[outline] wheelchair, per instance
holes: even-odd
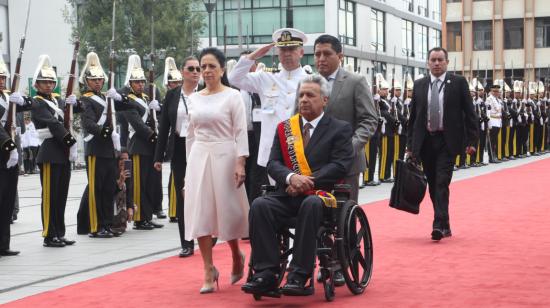
[[[350,185],[344,184],[336,184],[331,192],[336,198],[336,207],[324,207],[324,218],[317,233],[317,245],[316,254],[320,273],[317,280],[322,283],[326,301],[332,301],[335,295],[334,272],[342,271],[347,288],[355,295],[362,294],[371,280],[373,261],[373,248],[370,228],[365,211],[354,201],[349,199],[350,191]],[[280,255],[280,267],[277,276],[279,288],[275,291],[264,293],[252,293],[254,299],[258,301],[263,297],[281,297],[280,287],[289,264],[289,256],[293,253],[293,249],[290,245],[290,241],[294,236],[289,229],[296,227],[296,219],[292,219],[277,233]],[[254,275],[253,254],[251,253],[247,278],[247,282],[251,281]],[[307,287],[312,295],[314,292],[314,270]],[[275,186],[263,185],[262,190],[264,196],[270,191],[275,190]]]

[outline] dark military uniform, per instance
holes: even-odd
[[[131,127],[128,144],[128,151],[133,161],[133,198],[136,208],[134,215],[134,220],[137,227],[152,220],[153,209],[158,198],[156,187],[158,184],[158,176],[154,172],[158,173],[153,167],[153,158],[157,135],[148,124],[148,116],[149,110],[148,106],[149,100],[148,96],[144,94],[138,95],[131,91],[124,99],[129,105],[127,110],[123,112],[124,116]]]
[[[379,166],[379,179],[382,181],[387,181],[391,180],[391,171],[395,155],[395,136],[397,135],[395,132],[397,126],[398,120],[391,111],[391,107],[389,102],[385,98],[381,98],[379,102],[380,110],[380,114],[385,120],[381,128],[381,137]]]
[[[45,239],[45,243],[52,240],[57,242],[58,240],[68,244],[64,239],[65,233],[65,227],[64,216],[71,173],[71,167],[68,155],[70,147],[77,142],[68,130],[66,130],[63,123],[63,117],[50,107],[47,101],[51,102],[63,111],[65,107],[65,101],[60,99],[58,94],[46,95],[39,92],[34,98],[34,102],[32,110],[32,119],[40,137],[41,131],[48,130],[52,137],[46,138],[42,143],[38,152],[37,161],[40,169],[42,189],[42,218],[43,230],[42,235]],[[77,107],[73,112],[78,112],[81,110]]]
[[[110,232],[114,213],[113,205],[116,187],[116,179],[118,175],[118,169],[114,144],[112,137],[113,123],[107,123],[107,104],[105,95],[87,90],[80,98],[84,111],[81,117],[82,126],[84,131],[84,146],[88,179],[88,184],[83,196],[87,203],[82,203],[78,215],[78,233],[88,233],[92,234]],[[124,110],[127,105],[115,101],[111,116],[116,117],[115,111]]]
[[[0,198],[0,252],[9,250],[10,246],[10,224],[16,200],[16,196],[19,171],[19,166],[16,165],[8,169],[7,164],[11,151],[17,148],[14,140],[11,139],[10,132],[6,131],[4,120],[0,125]],[[9,107],[9,92],[5,91],[0,91],[0,99]],[[3,119],[7,114],[8,110],[0,104],[0,119]],[[17,112],[19,112],[30,109],[30,100],[25,107],[17,106]]]

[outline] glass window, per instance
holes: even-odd
[[[460,22],[451,22],[446,24],[447,38],[447,47],[446,45],[448,51],[462,51],[462,26]]]
[[[428,27],[423,25],[417,24],[415,27],[416,31],[415,40],[415,44],[416,50],[415,54],[417,58],[422,60],[427,59],[428,45]]]
[[[429,17],[428,2],[428,0],[417,0],[416,2],[418,3],[417,8],[417,14],[422,16],[425,17]]]
[[[492,50],[492,21],[473,21],[474,43],[474,50]]]
[[[355,37],[355,3],[350,1],[344,0],[339,0],[339,25],[338,29],[341,42],[344,44],[355,46],[356,42]],[[313,23],[318,22],[317,20]]]
[[[441,45],[441,31],[436,29],[431,28],[429,29],[430,33],[430,36],[429,49],[436,47],[440,47]]]
[[[432,14],[431,18],[439,22],[441,21],[441,0],[433,0],[431,8],[432,10]]]
[[[377,73],[381,73],[384,77],[385,78],[387,78],[386,74],[387,72],[387,66],[385,62],[373,61],[373,69],[372,69],[375,76]]]
[[[404,8],[406,10],[410,12],[414,12],[414,7],[413,0],[403,0]]]
[[[371,34],[373,41],[371,46],[375,50],[385,51],[385,14],[383,11],[379,11],[371,8],[372,15],[371,20]]]
[[[414,48],[413,33],[413,22],[403,19],[402,20],[402,54],[405,56],[414,57],[414,53],[413,52]]]
[[[447,3],[458,3],[462,1],[463,0],[447,0]]]
[[[522,49],[523,47],[524,39],[523,35],[524,33],[523,28],[524,30],[524,23],[523,19],[508,19],[504,21],[504,49]]]
[[[535,44],[537,48],[543,48],[550,47],[550,17],[545,17],[543,18],[536,18],[535,23],[535,34],[536,38],[535,40]]]
[[[293,7],[293,27],[301,30],[306,33],[321,33],[325,32],[324,6],[311,6],[307,7]]]

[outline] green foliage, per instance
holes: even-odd
[[[116,86],[121,86],[120,81],[124,79],[128,55],[137,54],[142,57],[142,66],[147,70],[143,61],[151,52],[151,15],[153,20],[155,65],[156,77],[162,76],[164,68],[163,58],[170,56],[174,57],[179,65],[184,58],[196,51],[199,39],[198,35],[206,25],[202,13],[192,10],[192,5],[196,4],[196,0],[116,0],[115,40],[113,47],[116,55],[115,66],[117,77]],[[83,64],[87,53],[93,51],[98,54],[105,70],[108,70],[110,50],[110,43],[112,35],[112,14],[113,0],[67,0],[69,4],[76,8],[76,18],[69,19],[73,26],[73,37],[79,37],[81,44],[79,61]]]

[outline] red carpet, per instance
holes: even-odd
[[[430,201],[423,203],[419,217],[399,212],[387,206],[387,200],[364,206],[372,227],[374,246],[374,271],[371,283],[363,295],[353,296],[346,287],[338,288],[333,303],[325,303],[321,285],[317,285],[315,296],[304,298],[265,299],[256,303],[251,296],[241,293],[240,286],[230,286],[229,281],[231,262],[227,244],[218,245],[214,251],[215,263],[221,273],[220,290],[214,294],[202,295],[198,293],[203,276],[201,256],[184,259],[174,257],[8,303],[8,307],[206,307],[334,305],[349,307],[361,306],[376,307],[436,307],[517,307],[550,307],[550,211],[549,207],[550,159],[454,183],[451,189],[451,224],[454,236],[434,244],[429,239],[433,212]],[[248,257],[249,248],[243,243]]]

